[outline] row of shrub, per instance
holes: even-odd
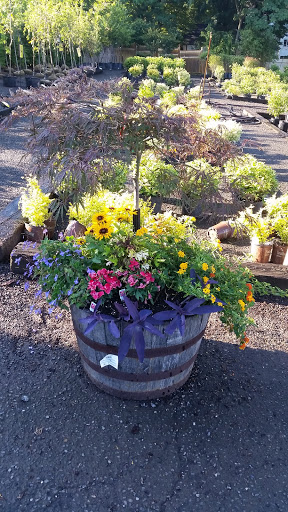
[[[169,86],[181,85],[188,86],[190,83],[190,74],[185,69],[185,60],[180,58],[154,57],[146,57],[136,56],[134,57],[130,57],[125,60],[124,65],[131,77],[135,78],[146,77],[155,81],[156,82],[163,82]]]
[[[241,95],[246,95],[257,94],[257,96],[265,96],[268,100],[268,112],[275,117],[279,117],[279,115],[288,112],[288,83],[282,82],[278,73],[270,69],[268,70],[262,67],[250,67],[246,65],[241,66],[235,63],[232,67],[232,80],[224,80],[223,87],[227,94],[236,96]]]

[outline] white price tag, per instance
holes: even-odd
[[[120,289],[119,292],[119,296],[121,301],[124,301],[124,296],[126,295],[125,290],[126,289]]]
[[[90,307],[91,308],[89,308],[91,312],[94,312],[96,305],[96,303],[92,302],[91,301]]]
[[[101,368],[106,366],[109,365],[113,366],[116,369],[118,369],[118,355],[108,354],[101,360],[100,359],[100,364]]]

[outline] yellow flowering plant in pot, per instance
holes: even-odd
[[[26,221],[25,226],[28,239],[36,241],[42,240],[45,234],[45,229],[47,233],[47,226],[44,224],[50,219],[51,215],[49,208],[52,200],[50,199],[49,194],[46,194],[42,191],[40,186],[36,177],[29,177],[27,180],[27,185],[20,197],[19,205],[23,217]]]

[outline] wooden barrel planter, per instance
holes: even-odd
[[[108,354],[118,355],[119,341],[112,336],[106,323],[99,323],[88,335],[84,335],[86,324],[79,321],[88,315],[89,311],[80,309],[72,304],[71,311],[74,328],[76,335],[83,367],[90,380],[100,389],[110,394],[120,398],[139,400],[153,399],[171,394],[185,383],[190,375],[199,350],[202,338],[209,318],[209,314],[186,317],[186,325],[184,338],[177,329],[172,336],[167,336],[163,339],[148,332],[144,331],[145,343],[145,357],[143,363],[140,363],[134,345],[129,351],[125,359],[119,364],[118,369],[108,366],[101,368],[100,361]],[[163,332],[166,324],[157,328]],[[128,324],[123,322],[123,327]]]

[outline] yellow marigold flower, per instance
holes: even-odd
[[[217,302],[218,307],[219,306],[223,306],[222,302]]]
[[[210,297],[212,303],[215,303],[216,299],[214,295],[212,293]]]
[[[183,262],[185,263],[181,263],[180,266],[181,269],[187,270],[188,264],[187,262]]]
[[[218,287],[217,286],[216,291],[220,291],[220,287]]]
[[[207,285],[204,289],[203,287],[203,292],[206,294],[210,294],[210,286],[208,289]]]
[[[180,239],[175,239],[177,238],[174,239],[175,243],[179,243],[180,241]]]
[[[178,256],[182,258],[186,257],[185,256],[185,253],[184,252],[180,250],[179,252],[178,250]]]
[[[157,235],[158,234],[162,234],[163,230],[164,229],[158,228],[156,230]]]
[[[104,238],[108,238],[110,237],[112,233],[112,229],[110,225],[111,224],[105,223],[107,224],[99,224],[97,228],[94,233],[96,238],[101,240]]]
[[[107,218],[105,214],[107,212],[96,212],[92,217],[92,223],[94,224],[96,223],[101,224],[107,222]]]
[[[183,274],[187,271],[185,269],[181,268],[176,272],[179,274]]]
[[[147,228],[143,227],[141,228],[136,231],[136,235],[138,236],[142,236],[143,234],[147,233]]]
[[[215,275],[216,271],[215,267],[213,264],[211,267],[212,274],[213,272]]]
[[[209,270],[208,269],[208,264],[207,263],[203,263],[202,265],[202,269],[205,271]]]
[[[193,222],[197,221],[196,220],[196,218],[194,217],[190,217],[190,220]]]
[[[209,280],[207,276],[204,276],[203,279],[204,284],[206,284],[208,281]]]
[[[242,311],[245,311],[245,304],[243,300],[238,300],[238,302],[240,306]]]

